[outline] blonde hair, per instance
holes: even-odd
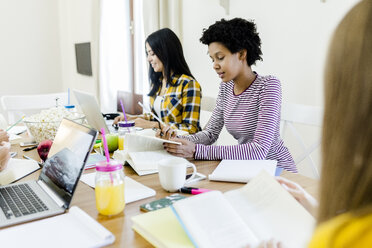
[[[323,124],[322,145],[322,173],[320,189],[320,203],[318,217],[318,224],[344,212],[361,213],[359,210],[365,209],[372,205],[372,1],[366,0],[357,4],[343,19],[335,31],[328,56],[325,74],[325,108]]]

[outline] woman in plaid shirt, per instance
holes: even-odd
[[[191,134],[195,133],[201,130],[199,120],[200,113],[201,91],[200,85],[193,77],[185,60],[181,43],[175,33],[168,28],[164,28],[157,31],[148,36],[146,40],[146,52],[149,65],[150,93],[147,95],[150,97],[151,111],[160,118],[162,121],[173,129],[185,131]],[[135,120],[135,125],[144,128],[160,128],[160,124],[151,116],[147,114],[130,118]],[[123,116],[119,116],[116,121],[123,120]]]

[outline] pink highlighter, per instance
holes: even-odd
[[[182,187],[180,190],[181,193],[186,193],[190,194],[195,195],[203,193],[210,191],[213,191],[209,189],[200,188],[186,187]]]

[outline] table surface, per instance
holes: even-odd
[[[171,194],[162,189],[159,181],[158,174],[142,176],[138,176],[130,166],[124,166],[124,171],[125,175],[155,190],[156,194],[155,196],[127,204],[123,212],[117,216],[109,217],[103,216],[98,213],[95,206],[95,193],[93,189],[80,181],[77,188],[72,201],[71,206],[77,206],[83,210],[94,219],[96,220],[115,235],[116,239],[114,243],[110,247],[151,247],[151,245],[131,228],[132,224],[131,217],[142,213],[139,207],[141,204],[165,197]],[[299,184],[317,199],[317,193],[318,181],[301,175],[283,171],[282,176]],[[219,190],[223,192],[241,187],[245,184],[239,183],[216,182],[206,179],[196,183],[192,186],[217,190]],[[198,172],[207,175],[211,174],[220,161],[190,161],[195,164]],[[24,152],[18,144],[13,144],[11,150],[17,152],[16,158],[22,158],[22,155],[26,155],[36,160],[40,160],[36,150]],[[38,171],[22,179],[21,181],[36,180],[41,170]],[[91,173],[95,170],[87,170],[83,173]]]

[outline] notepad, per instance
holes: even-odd
[[[22,178],[39,169],[40,168],[37,162],[32,160],[19,159],[11,158],[8,163],[6,168],[4,170],[0,172],[0,185],[6,185],[11,183]]]
[[[127,176],[125,178],[125,185],[124,189],[125,199],[125,203],[128,203],[136,201],[147,198],[153,196],[157,195],[156,194],[155,190],[152,189],[138,182]],[[94,172],[95,173],[83,174],[80,179],[80,180],[89,186],[93,188],[95,188],[95,177],[96,173]]]
[[[276,169],[277,161],[275,160],[222,160],[213,172],[209,176],[209,180],[218,181],[238,182],[243,183],[247,183],[251,179],[259,174],[263,170],[274,177]]]
[[[102,247],[111,244],[115,241],[115,236],[109,231],[77,206],[72,206],[68,213],[40,220],[0,230],[0,239],[1,247],[52,247],[56,248],[75,247]]]
[[[272,238],[282,241],[284,246],[290,248],[305,247],[311,236],[315,223],[314,218],[271,176],[264,172],[262,172],[241,188],[229,191],[223,194],[219,191],[212,191],[189,197],[180,201],[174,202],[172,206],[132,217],[133,229],[154,245],[160,247],[233,247],[244,247],[250,244],[252,248],[257,246],[261,241],[268,240]],[[173,232],[168,236],[166,231]],[[190,240],[185,240],[186,235]],[[173,210],[174,216],[170,215]]]

